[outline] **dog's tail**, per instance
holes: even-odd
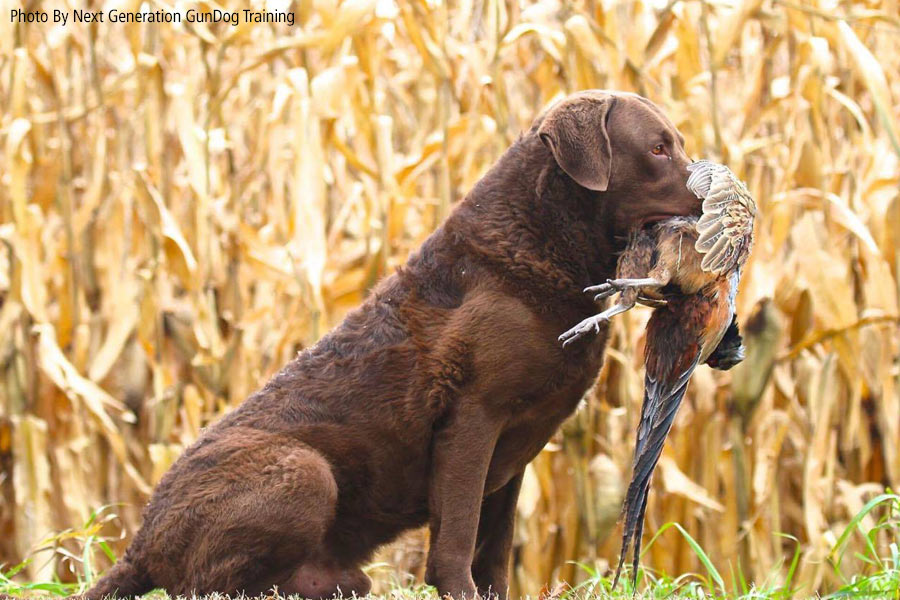
[[[155,588],[145,571],[132,563],[127,555],[120,560],[82,596],[75,598],[81,598],[85,600],[101,600],[114,597],[120,600],[126,600],[148,592]]]

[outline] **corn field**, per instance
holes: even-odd
[[[549,101],[585,87],[635,91],[657,102],[685,135],[689,155],[723,161],[747,182],[760,207],[754,248],[737,303],[749,358],[728,374],[698,368],[660,464],[648,507],[648,537],[666,522],[677,521],[704,547],[720,570],[758,579],[784,577],[795,548],[801,549],[796,578],[807,595],[836,585],[829,555],[839,533],[872,495],[900,485],[900,7],[897,0],[540,0],[368,0],[271,2],[268,8],[294,11],[296,24],[23,24],[7,19],[15,0],[0,0],[0,563],[14,564],[107,504],[116,515],[102,530],[119,554],[136,530],[151,487],[202,428],[235,406],[299,351],[313,343],[416,248]],[[642,336],[648,308],[617,317],[600,379],[579,410],[528,468],[519,502],[512,580],[513,593],[534,593],[555,580],[578,581],[584,574],[572,561],[603,565],[617,558],[620,516],[642,396]],[[371,574],[382,587],[406,573],[421,577],[427,534],[420,530],[381,551]],[[670,531],[651,544],[643,564],[676,575],[701,568],[685,539]],[[52,542],[65,551],[27,565],[23,577],[66,577],[73,541],[63,534]],[[151,10],[211,10],[215,2],[147,1]],[[102,7],[32,0],[28,10]],[[110,0],[105,6],[138,11],[142,0]]]

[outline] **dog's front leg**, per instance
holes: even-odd
[[[505,600],[508,596],[508,577],[510,556],[514,529],[516,506],[523,475],[519,473],[501,488],[484,499],[481,511],[476,550],[472,569],[474,578],[479,594],[483,597],[490,595]]]
[[[463,398],[443,427],[434,433],[429,507],[431,539],[426,571],[426,582],[435,586],[442,597],[450,596],[457,600],[464,598],[471,600],[476,597],[476,589],[472,574],[472,565],[485,482],[498,431],[497,423],[474,398]]]

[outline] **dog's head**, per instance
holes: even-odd
[[[618,225],[627,230],[677,215],[700,214],[701,202],[686,186],[688,164],[692,162],[684,151],[684,138],[662,111],[650,101],[636,94],[591,90],[574,94],[550,107],[535,123],[540,139],[549,149],[560,168],[582,187],[599,192],[598,201],[611,200],[616,204],[610,207]]]

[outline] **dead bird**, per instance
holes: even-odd
[[[729,368],[744,358],[735,316],[735,298],[742,268],[750,253],[756,206],[745,185],[724,165],[701,161],[689,166],[688,188],[703,200],[703,213],[700,218],[686,217],[671,218],[633,234],[618,264],[617,279],[585,289],[601,299],[621,291],[619,301],[608,309],[583,321],[559,337],[566,345],[598,328],[600,323],[630,308],[643,299],[662,304],[655,309],[648,323],[645,351],[645,389],[634,457],[632,478],[625,497],[623,543],[613,585],[617,584],[630,544],[634,543],[632,582],[636,583],[643,523],[651,478],[694,369],[703,362],[722,369]]]
[[[691,173],[686,186],[702,200],[702,216],[671,218],[633,233],[626,249],[619,260],[617,271],[618,279],[586,288],[585,292],[595,293],[595,301],[622,291],[619,301],[607,310],[584,320],[558,337],[565,346],[591,331],[598,331],[600,323],[630,309],[639,301],[657,308],[665,303],[661,289],[675,286],[680,294],[693,294],[715,282],[727,281],[733,273],[738,273],[748,258],[752,244],[752,230],[756,212],[755,202],[744,184],[726,166],[708,161],[697,161],[687,167]]]

